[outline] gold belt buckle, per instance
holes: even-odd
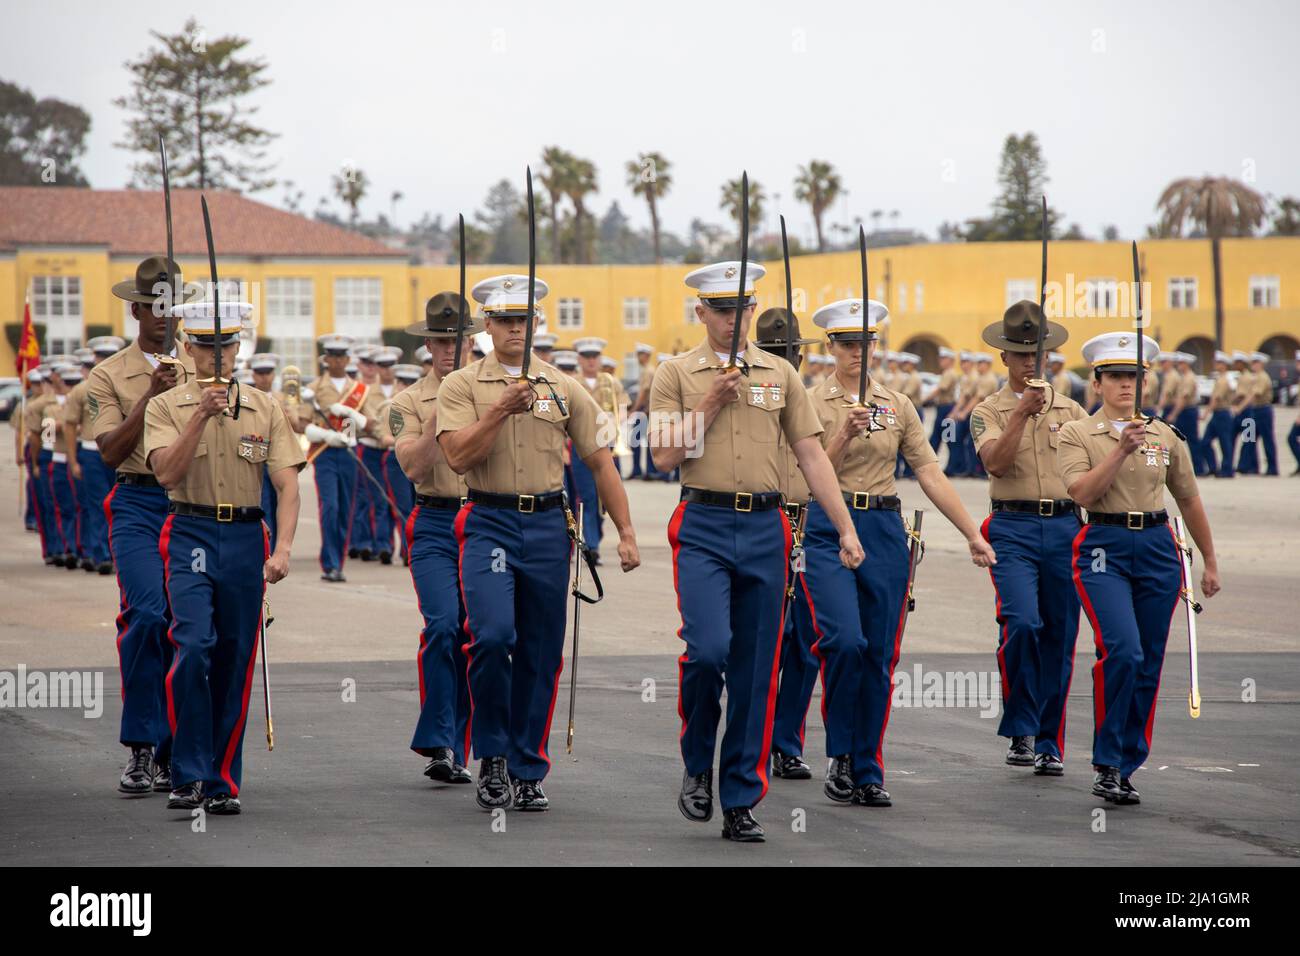
[[[220,522],[232,522],[234,515],[234,508],[233,504],[225,503],[218,503],[216,507],[216,519]]]
[[[1143,530],[1145,518],[1143,512],[1127,512],[1127,529],[1132,530]]]
[[[752,512],[752,507],[753,497],[752,493],[739,492],[735,494],[734,509],[738,512]]]
[[[1052,499],[1039,499],[1039,516],[1046,517],[1053,517],[1055,509],[1055,501]]]
[[[869,493],[863,492],[854,492],[852,505],[855,510],[869,510],[870,504],[870,497]]]
[[[793,521],[797,521],[799,516],[802,505],[796,502],[787,502],[785,505],[785,510],[788,518]]]
[[[528,514],[533,513],[535,509],[535,496],[531,495],[520,495],[518,498],[518,512]]]

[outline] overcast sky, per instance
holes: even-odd
[[[223,0],[202,5],[110,0],[8,0],[0,17],[0,76],[41,95],[63,98],[86,108],[94,120],[83,168],[94,187],[125,186],[130,156],[112,145],[123,134],[123,113],[110,102],[129,88],[124,62],[150,46],[149,29],[178,32],[192,11],[212,37],[232,33],[251,38],[250,52],[267,60],[272,84],[256,96],[263,125],[280,134],[271,148],[278,176],[298,182],[312,211],[341,163],[352,160],[374,183],[362,209],[368,217],[387,209],[392,190],[405,192],[397,218],[403,225],[428,209],[451,220],[480,206],[490,184],[505,176],[523,186],[524,166],[554,143],[596,162],[601,190],[589,205],[599,213],[615,198],[638,225],[648,224],[648,212],[625,186],[624,164],[640,150],[657,149],[673,162],[674,186],[661,211],[665,227],[684,235],[692,217],[724,223],[719,184],[746,169],[780,205],[795,235],[811,238],[811,215],[792,198],[796,167],[814,157],[836,165],[850,194],[831,213],[833,222],[898,209],[897,224],[934,235],[939,223],[988,213],[1001,145],[1008,132],[1037,132],[1049,163],[1049,203],[1093,236],[1113,222],[1125,237],[1143,234],[1161,189],[1175,177],[1214,174],[1246,179],[1268,195],[1300,195],[1300,131],[1295,98],[1300,86],[1300,5],[1289,0],[1221,2],[840,2],[491,3],[298,2]],[[278,188],[256,196],[279,205]],[[764,225],[775,227],[775,202]]]

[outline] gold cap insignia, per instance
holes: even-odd
[[[724,278],[729,279],[734,278],[737,273],[737,269],[734,267],[728,267],[724,273]]]
[[[505,279],[503,282],[503,288],[507,290],[511,289],[513,286],[513,280],[509,279]]]
[[[1126,347],[1129,343],[1129,338],[1121,336],[1118,340],[1118,347]]]
[[[850,304],[849,310],[850,314],[854,314],[858,313],[861,309],[861,303],[856,301]]]

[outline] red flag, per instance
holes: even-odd
[[[40,348],[33,325],[29,300],[25,301],[24,317],[20,340],[16,355],[17,375],[25,380],[26,372],[40,365],[41,361]]]

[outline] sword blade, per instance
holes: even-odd
[[[168,310],[165,319],[163,347],[163,355],[170,355],[175,346],[176,319],[171,310],[178,302],[175,271],[173,268],[174,258],[173,223],[171,210],[169,168],[164,139],[159,131],[159,144],[164,197],[166,232],[166,251],[171,289],[170,299],[167,304]]]
[[[533,337],[535,306],[536,253],[535,210],[531,168],[526,169],[529,254],[528,296],[524,350],[521,372],[522,379],[527,379],[530,365]]]
[[[729,357],[727,367],[735,367],[739,346],[743,314],[746,306],[745,296],[749,237],[749,191],[747,171],[742,171],[741,232],[739,284],[737,303]]]
[[[1039,325],[1036,348],[1034,377],[1041,380],[1043,376],[1046,328],[1045,304],[1047,276],[1048,237],[1048,220],[1046,198],[1042,195],[1041,239],[1040,310],[1042,317]]]
[[[859,404],[865,406],[866,402],[866,389],[869,352],[868,346],[867,335],[869,312],[869,294],[868,267],[864,226],[860,225],[859,230],[860,270],[863,294],[862,314],[863,330],[861,346],[861,360],[859,374]]]
[[[269,664],[267,658],[266,629],[266,619],[267,607],[264,600],[259,623],[261,640],[262,673],[264,688],[264,698],[267,730],[266,732],[268,751],[272,751],[274,746],[274,738],[272,714],[271,693],[269,674]]]
[[[459,294],[460,298],[457,331],[455,345],[453,370],[460,368],[465,330],[465,294],[466,290],[465,233],[465,226],[463,214],[459,214],[459,223],[458,227],[459,235]]]
[[[210,280],[212,287],[214,326],[214,378],[219,383],[222,378],[222,363],[221,328],[218,273],[209,211],[205,196],[201,195],[201,205],[210,270]]]
[[[782,250],[785,276],[786,304],[787,311],[793,316],[792,282],[790,267],[789,251],[787,238],[786,223],[783,215],[779,216],[781,236]],[[786,338],[786,360],[793,365],[793,330],[788,328]]]
[[[1173,521],[1182,572],[1183,596],[1185,605],[1188,628],[1189,650],[1189,690],[1188,694],[1189,714],[1192,718],[1200,718],[1201,697],[1199,687],[1198,643],[1195,619],[1198,606],[1194,599],[1191,564],[1187,548],[1187,537],[1184,523],[1181,517],[1174,517]]]
[[[1134,415],[1139,417],[1142,413],[1142,407],[1144,368],[1143,362],[1144,354],[1144,323],[1142,314],[1140,265],[1136,240],[1131,245],[1133,276],[1135,294],[1136,362],[1135,405]]]
[[[578,507],[577,522],[577,534],[574,542],[575,562],[573,593],[574,608],[573,613],[573,646],[570,663],[571,679],[567,734],[566,741],[566,752],[571,754],[574,741],[577,682],[577,663],[580,628],[581,592],[581,571],[584,559],[582,554],[583,544],[581,532],[585,506],[580,502]]]

